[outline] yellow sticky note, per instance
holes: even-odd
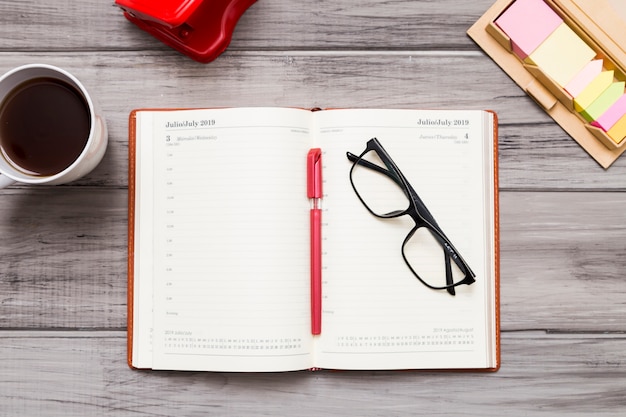
[[[626,116],[622,116],[613,126],[607,133],[610,138],[618,144],[626,137]]]
[[[532,53],[526,58],[525,62],[536,65],[547,75],[563,88],[596,56],[595,51],[588,46],[567,24],[563,23]]]
[[[574,100],[574,106],[577,112],[581,112],[591,105],[612,83],[614,79],[614,71],[603,71],[588,84],[583,90]]]
[[[587,121],[592,122],[596,120],[602,116],[620,97],[624,95],[624,91],[626,84],[624,81],[611,83],[598,97],[593,103],[581,111],[580,113]]]

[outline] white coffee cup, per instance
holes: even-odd
[[[0,79],[0,123],[0,189],[15,183],[55,185],[71,182],[85,175],[95,168],[104,156],[108,140],[106,123],[84,86],[77,78],[61,68],[44,64],[30,64],[15,68],[4,74]],[[64,92],[58,97],[50,93],[45,96],[49,107],[58,98],[59,103],[36,114],[36,107],[29,104],[39,98],[37,94],[47,90],[41,88],[72,91],[67,97],[68,101],[62,101]],[[35,172],[28,166],[31,153],[27,151],[28,147],[38,152],[38,159],[48,158],[52,168],[51,172]],[[77,128],[66,136],[88,136],[83,139],[75,139],[72,146],[65,145],[64,132],[67,127],[73,127],[72,123],[76,123]],[[19,120],[27,117],[11,117],[24,108],[32,109],[31,120],[26,124],[23,119],[20,126]],[[47,119],[41,115],[56,109],[66,113],[48,115],[49,123],[40,122]],[[20,97],[31,84],[41,84],[46,82],[50,85],[43,87],[39,86]],[[14,151],[22,158],[18,160],[10,155]],[[78,110],[74,113],[68,113],[65,108],[74,108]],[[19,133],[12,136],[8,127]],[[23,150],[20,141],[28,143]],[[4,139],[10,136],[14,137],[10,141]],[[65,148],[72,151],[64,154]],[[58,169],[53,165],[61,163]],[[73,106],[67,105],[72,100]],[[80,111],[81,104],[85,107]]]

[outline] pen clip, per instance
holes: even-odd
[[[321,157],[322,153],[320,148],[313,148],[308,152],[307,161],[307,192],[308,198],[322,198],[322,161]]]

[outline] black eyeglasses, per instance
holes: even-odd
[[[381,219],[392,219],[407,215],[411,217],[415,224],[402,243],[402,255],[408,267],[418,280],[431,289],[448,291],[451,295],[455,295],[455,287],[462,285],[469,285],[475,282],[475,275],[444,233],[411,185],[376,138],[372,138],[367,142],[367,146],[360,156],[347,152],[347,158],[353,163],[350,173],[350,180],[357,197],[371,214]],[[439,263],[433,263],[433,256],[443,258],[443,266]]]

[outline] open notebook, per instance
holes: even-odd
[[[220,371],[285,371],[320,368],[343,369],[498,369],[499,363],[497,125],[495,113],[483,111],[353,110],[312,111],[289,108],[231,108],[187,110],[135,110],[130,115],[129,240],[129,366],[137,368]],[[455,295],[425,287],[415,277],[402,259],[401,244],[414,224],[409,216],[384,221],[371,215],[360,202],[350,184],[351,163],[345,153],[361,154],[371,137],[377,137],[476,275],[474,284],[457,286]],[[322,148],[324,181],[322,237],[322,335],[311,335],[309,203],[306,177],[307,153],[312,147]]]

